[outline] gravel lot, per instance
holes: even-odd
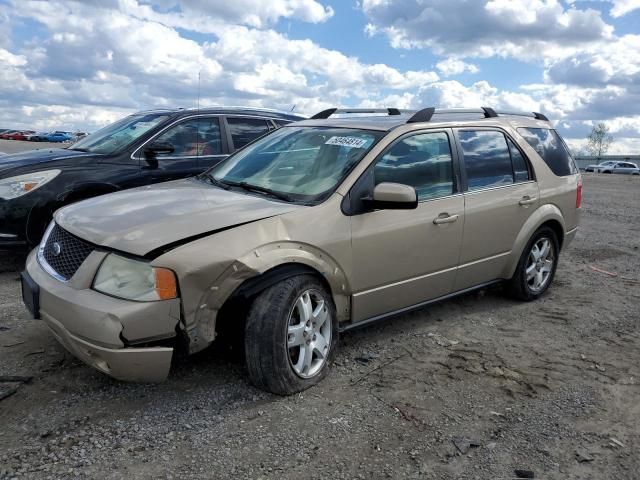
[[[4,153],[8,154],[37,149],[58,148],[65,148],[68,144],[62,143],[36,142],[8,140],[0,139],[0,153]]]
[[[125,384],[114,381],[76,361],[57,344],[41,322],[30,320],[20,301],[17,274],[21,261],[9,255],[0,256],[0,375],[33,375],[29,383],[0,383],[0,391],[16,388],[16,393],[0,401],[0,478],[230,478],[327,479],[340,478],[515,479],[517,469],[534,471],[536,479],[638,479],[640,469],[640,336],[638,325],[640,298],[640,178],[586,174],[583,222],[575,242],[563,253],[554,285],[544,298],[528,305],[503,298],[499,288],[468,295],[343,336],[337,361],[326,382],[299,395],[282,399],[250,387],[240,359],[216,348],[177,363],[167,383],[156,385]],[[618,274],[614,277],[594,270],[591,266]]]

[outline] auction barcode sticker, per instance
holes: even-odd
[[[325,144],[330,145],[335,145],[348,147],[355,148],[363,148],[365,144],[367,144],[368,141],[369,140],[355,137],[350,137],[334,136],[325,142]]]

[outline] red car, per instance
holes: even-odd
[[[22,131],[18,131],[8,132],[2,135],[0,135],[0,138],[11,140],[27,140],[26,136],[34,133],[36,132],[28,130],[24,130]]]

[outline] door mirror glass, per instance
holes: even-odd
[[[373,208],[378,209],[413,209],[417,208],[418,202],[417,194],[415,188],[411,186],[397,183],[384,182],[375,186],[373,193]]]

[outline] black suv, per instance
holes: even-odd
[[[35,246],[39,241],[54,211],[67,204],[106,193],[195,175],[214,165],[233,152],[265,133],[287,123],[304,119],[298,115],[251,108],[217,108],[194,110],[181,109],[144,111],[131,115],[104,128],[64,149],[43,149],[0,157],[0,249]]]

